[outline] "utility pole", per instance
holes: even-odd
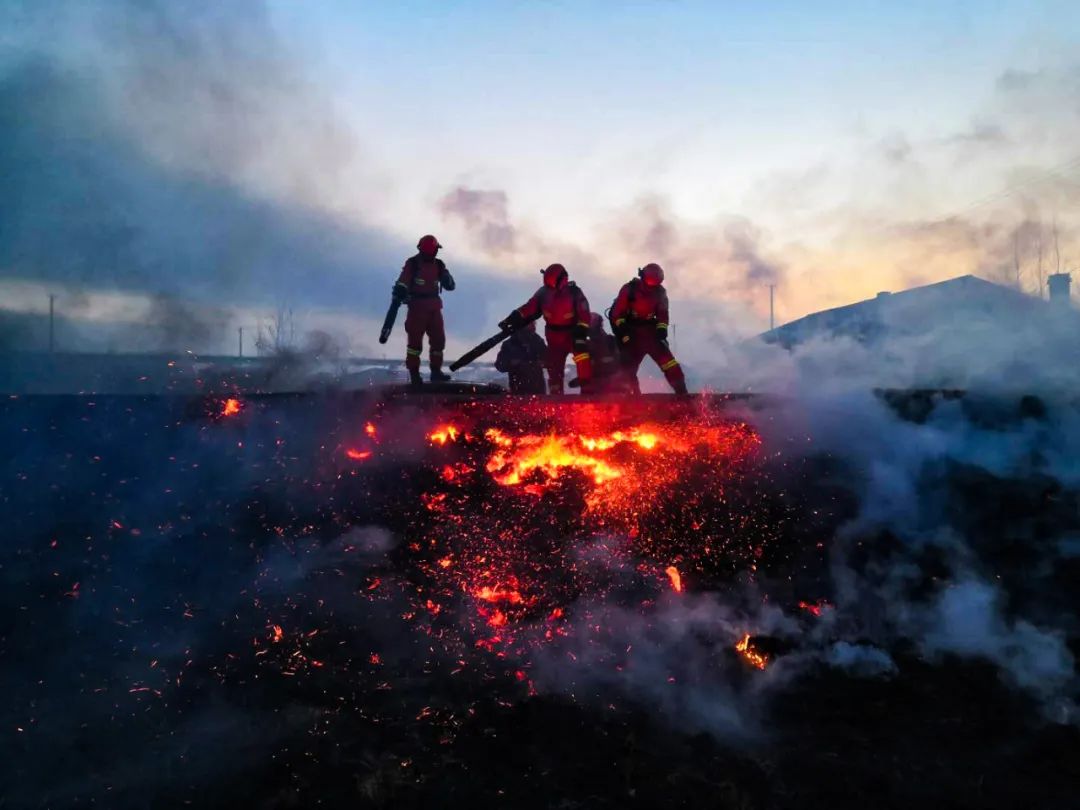
[[[53,353],[55,349],[55,330],[54,326],[55,318],[55,313],[54,304],[56,295],[52,294],[49,294],[49,340],[48,347],[49,353]]]
[[[768,285],[770,293],[770,331],[773,330],[775,325],[774,320],[774,294],[776,283]]]
[[[238,355],[241,358],[243,358],[243,333],[244,329],[241,325],[238,329],[239,348]]]

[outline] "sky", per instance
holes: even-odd
[[[85,322],[109,322],[128,311],[132,325],[171,302],[200,326],[182,338],[201,352],[232,344],[236,324],[251,324],[282,303],[294,308],[305,328],[336,332],[353,353],[367,351],[397,269],[421,233],[437,233],[460,290],[446,299],[452,351],[483,335],[536,285],[538,267],[561,260],[601,311],[638,266],[659,260],[668,274],[680,351],[705,353],[768,327],[768,285],[775,285],[778,322],[904,287],[970,273],[1016,285],[1038,295],[1046,273],[1080,265],[1080,4],[1065,2],[552,2],[253,2],[11,1],[0,15],[0,111],[8,130],[0,144],[0,167],[12,181],[0,211],[0,286],[8,313],[40,312],[46,288],[67,298],[62,310]],[[102,302],[144,296],[150,309]],[[174,338],[157,329],[155,346]]]

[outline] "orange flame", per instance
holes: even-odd
[[[352,448],[348,448],[345,453],[348,458],[354,460],[364,460],[372,456],[372,451],[363,451]]]
[[[496,428],[488,428],[483,435],[493,445],[486,466],[487,471],[501,486],[520,487],[521,492],[539,496],[566,471],[577,470],[586,475],[594,488],[585,494],[587,508],[632,519],[647,503],[648,493],[665,491],[677,480],[686,461],[716,465],[734,464],[748,457],[760,444],[760,437],[744,423],[725,423],[717,425],[637,426],[598,436],[574,432],[510,436]],[[444,427],[432,434],[443,444],[449,436]]]
[[[545,437],[525,436],[518,440],[519,449],[516,453],[494,452],[486,467],[498,484],[506,486],[514,486],[520,483],[534,471],[539,471],[549,479],[558,478],[562,469],[575,468],[588,473],[598,485],[619,477],[623,474],[622,470],[600,459],[575,449],[571,441],[563,437],[551,435]]]
[[[665,569],[665,572],[669,579],[674,592],[681,593],[683,589],[681,574],[675,566],[670,566]]]
[[[241,410],[242,404],[239,399],[233,398],[227,398],[223,404],[221,415],[225,417],[233,416],[239,414]]]
[[[748,632],[735,646],[736,651],[743,657],[743,659],[758,669],[763,670],[765,669],[769,658],[764,654],[752,648],[750,641],[751,637]]]
[[[445,445],[449,441],[456,441],[460,434],[457,428],[451,425],[447,425],[438,427],[429,434],[428,439],[434,443],[441,445]]]

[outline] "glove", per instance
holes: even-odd
[[[656,335],[660,342],[665,343],[667,342],[668,332],[668,326],[657,326],[656,331]]]
[[[497,324],[500,330],[509,331],[515,331],[524,325],[524,318],[518,310],[515,310],[509,315]]]
[[[405,302],[408,297],[408,290],[407,286],[399,282],[392,288],[392,301],[399,304]]]
[[[443,288],[448,291],[454,291],[456,287],[456,283],[452,276],[444,266],[440,273],[440,282]]]

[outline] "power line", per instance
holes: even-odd
[[[1080,156],[1073,159],[1051,169],[1046,170],[1037,176],[1005,188],[984,197],[948,216],[935,220],[935,224],[945,223],[957,219],[974,210],[996,201],[1012,195],[1025,188],[1043,183],[1054,178],[1063,179],[1073,183],[1066,175],[1080,168]]]

